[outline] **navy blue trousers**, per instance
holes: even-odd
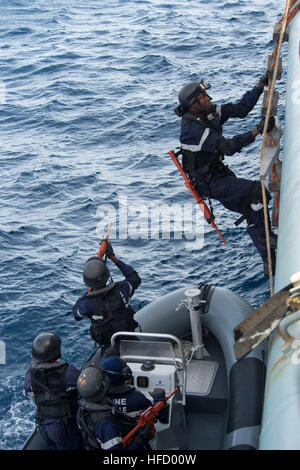
[[[51,450],[83,450],[83,440],[82,435],[77,425],[76,421],[76,417],[68,419],[66,423],[62,419],[50,420],[44,420],[38,423],[38,428],[43,438]]]
[[[265,246],[261,244],[261,239],[265,238],[264,212],[261,201],[249,198],[253,190],[255,182],[242,178],[237,178],[231,170],[225,168],[216,174],[212,175],[209,182],[199,179],[196,184],[197,191],[203,196],[218,200],[226,208],[234,212],[241,214],[245,214],[245,207],[247,206],[246,216],[248,224],[247,231],[263,260],[267,258],[267,252]],[[269,222],[269,229],[271,232],[270,220]]]

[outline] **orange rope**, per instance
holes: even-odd
[[[297,5],[294,9],[290,14],[288,17],[287,21],[287,25],[289,24],[292,19],[293,19],[296,14],[300,9],[300,5]]]
[[[292,1],[289,8],[289,15],[290,13],[292,8],[295,4],[297,1],[298,0],[292,0]],[[280,23],[283,21],[284,17],[283,15],[279,21],[277,22]],[[289,16],[288,15],[287,23],[288,25],[289,20]]]

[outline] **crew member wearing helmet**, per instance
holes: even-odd
[[[85,265],[83,273],[83,279],[86,285],[91,289],[82,296],[78,300],[73,308],[73,312],[75,320],[79,321],[86,317],[91,318],[91,324],[90,333],[93,340],[102,347],[102,354],[110,344],[111,335],[118,331],[134,331],[138,324],[133,318],[134,312],[130,305],[130,300],[136,290],[140,284],[141,280],[137,272],[130,266],[119,260],[114,254],[111,244],[109,241],[106,255],[116,265],[125,277],[124,280],[116,282],[109,281],[110,276],[110,272],[105,262],[96,256],[88,259]]]
[[[104,374],[109,378],[110,385],[107,396],[120,411],[133,418],[139,416],[140,413],[152,405],[151,401],[147,399],[143,393],[137,390],[133,386],[125,382],[130,382],[132,375],[132,371],[125,361],[119,357],[115,356],[102,360],[101,364],[104,368]],[[165,391],[161,388],[155,388],[150,394],[153,398],[153,404],[154,404],[161,400],[165,400]],[[160,421],[165,422],[168,420],[168,408],[164,407],[158,415]]]
[[[107,395],[118,409],[123,412],[132,417],[136,417],[143,411],[153,404],[146,398],[144,394],[136,390],[133,386],[126,382],[130,381],[133,373],[126,363],[120,357],[112,356],[104,360],[101,363],[104,368],[104,372],[110,381],[110,386]]]
[[[92,363],[82,370],[81,374],[78,378],[79,408],[77,419],[79,427],[82,432],[86,449],[97,450],[124,450],[122,440],[121,413],[115,409],[107,398],[107,392],[110,386],[109,380],[106,374],[103,373],[103,368],[99,365]],[[148,441],[151,437],[149,426],[138,430],[132,443],[125,450],[137,450],[142,448],[143,443]]]
[[[65,362],[59,362],[58,360],[61,356],[61,343],[59,335],[53,332],[39,334],[34,340],[32,346],[32,356],[37,362],[31,364],[30,368],[25,377],[25,390],[26,394],[33,398],[37,407],[36,421],[38,429],[45,441],[48,447],[53,450],[79,450],[83,448],[83,443],[82,436],[76,422],[76,414],[78,409],[77,396],[77,379],[80,372],[76,367],[69,365]]]
[[[229,168],[222,163],[225,155],[232,155],[253,142],[258,135],[263,133],[265,118],[262,119],[254,129],[227,139],[222,136],[222,126],[230,118],[245,118],[254,107],[263,91],[264,86],[268,83],[268,75],[264,75],[253,89],[246,92],[239,102],[220,105],[212,104],[212,99],[206,92],[211,86],[203,80],[199,82],[190,82],[181,89],[178,96],[179,106],[173,111],[182,118],[180,138],[183,168],[195,185],[197,191],[202,196],[218,200],[228,209],[241,214],[246,218],[248,224],[247,230],[264,263],[264,273],[268,276],[267,256],[261,186],[259,182],[237,177]],[[271,232],[272,265],[275,266],[276,235]],[[273,131],[275,121],[271,116],[267,132]],[[269,200],[271,195],[266,193]]]

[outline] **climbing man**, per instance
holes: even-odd
[[[78,390],[80,398],[79,403],[79,410],[77,418],[79,428],[81,429],[83,435],[85,448],[88,450],[124,450],[122,441],[122,437],[127,434],[127,431],[122,432],[122,422],[126,417],[121,412],[116,409],[107,397],[107,392],[110,386],[109,378],[104,374],[101,366],[93,364],[82,370],[78,380]],[[135,450],[142,449],[144,444],[150,440],[152,436],[149,425],[137,431],[132,443],[125,450]],[[132,428],[136,425],[132,422]]]
[[[75,367],[65,362],[59,362],[58,360],[61,356],[61,341],[59,335],[53,332],[39,334],[34,340],[32,346],[32,356],[37,362],[31,364],[30,368],[26,374],[24,387],[27,395],[34,399],[37,409],[36,421],[38,429],[48,446],[52,450],[79,450],[83,449],[83,443],[82,436],[76,422],[76,416],[78,408],[77,395],[77,381],[80,371]]]
[[[237,177],[222,161],[225,155],[232,155],[237,152],[241,152],[242,148],[252,143],[258,135],[263,133],[265,118],[263,118],[253,130],[240,134],[228,139],[222,136],[222,126],[230,118],[245,118],[254,107],[263,91],[264,86],[268,84],[268,75],[263,75],[253,89],[244,94],[239,102],[220,105],[212,104],[212,99],[206,92],[211,86],[202,79],[200,82],[191,82],[182,87],[178,95],[179,106],[173,111],[182,118],[180,138],[183,168],[194,184],[196,189],[200,195],[221,202],[223,206],[232,211],[242,214],[247,220],[247,230],[264,263],[264,274],[268,276],[268,267],[263,208],[260,182]],[[276,244],[276,235],[272,233],[270,228],[270,238],[272,265],[274,271],[275,266]],[[275,120],[271,116],[267,132],[273,131]],[[271,197],[267,192],[268,201]]]
[[[73,308],[73,312],[75,320],[79,321],[86,317],[90,318],[91,322],[90,334],[92,339],[101,347],[101,355],[110,345],[111,336],[116,332],[121,331],[134,331],[138,324],[133,318],[134,312],[130,305],[130,300],[136,290],[141,283],[141,279],[132,266],[128,265],[121,261],[115,256],[110,241],[108,243],[106,255],[119,269],[125,277],[123,281],[113,282],[110,276],[110,272],[105,261],[96,256],[89,258],[84,266],[83,277],[84,283],[91,289],[81,296],[77,301]]]

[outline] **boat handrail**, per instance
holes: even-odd
[[[131,332],[123,331],[119,331],[114,334],[111,339],[111,345],[114,346],[116,341],[116,338],[120,336],[130,336],[139,338],[143,338],[169,340],[176,343],[179,350],[180,358],[174,358],[174,364],[177,370],[178,368],[176,362],[180,362],[182,370],[182,381],[179,375],[179,385],[182,390],[182,400],[178,400],[184,407],[186,403],[186,392],[187,370],[186,364],[182,342],[175,336],[170,334],[152,333]],[[162,357],[152,357],[152,359],[162,360]],[[145,357],[145,359],[149,359],[149,357]],[[140,355],[138,359],[141,359]]]
[[[141,363],[147,360],[153,361],[157,364],[164,364],[169,365],[174,364],[172,365],[176,366],[175,361],[180,362],[180,366],[181,365],[181,361],[180,359],[168,358],[159,358],[156,356],[149,356],[151,355],[143,356],[137,356],[133,354],[122,354],[122,358],[125,362],[130,361],[134,361],[140,363]],[[178,369],[178,367],[175,368]],[[182,369],[181,366],[180,369]]]

